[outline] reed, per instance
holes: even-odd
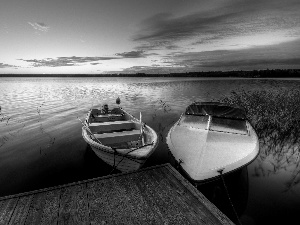
[[[0,148],[10,141],[14,141],[20,134],[21,136],[21,132],[25,130],[26,133],[26,125],[30,124],[30,121],[27,121],[22,118],[22,114],[20,115],[13,115],[5,114],[1,111],[2,107],[0,105],[0,128],[2,128],[0,134]],[[36,107],[37,116],[35,117],[36,119],[35,123],[39,124],[38,125],[38,134],[46,135],[49,139],[49,141],[44,148],[48,148],[53,146],[56,140],[56,138],[52,136],[49,132],[46,131],[43,125],[42,116],[42,108],[45,104],[45,101],[44,101]],[[38,146],[40,154],[42,150],[42,146]],[[32,133],[32,135],[37,135],[37,133]],[[27,112],[28,115],[31,112]],[[33,132],[32,129],[31,132]]]
[[[299,150],[300,142],[300,90],[296,89],[291,89],[277,88],[273,90],[250,91],[240,90],[232,93],[228,96],[221,99],[221,102],[232,104],[236,104],[245,108],[249,120],[255,129],[260,141],[260,154],[258,158],[258,165],[255,169],[257,176],[274,174],[280,172],[282,169],[291,171],[293,183],[297,183],[300,182],[300,164],[299,160],[300,154]],[[292,187],[291,182],[287,186]],[[267,166],[267,164],[272,166]]]
[[[282,88],[279,88],[275,90],[247,91],[242,90],[238,92],[232,92],[230,97],[226,97],[221,101],[233,104],[237,104],[245,108],[248,118],[254,126],[257,132],[260,133],[267,129],[275,129],[284,134],[286,133],[290,133],[299,129],[300,119],[300,91],[297,89],[291,89],[287,90]]]

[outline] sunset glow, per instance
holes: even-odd
[[[23,1],[11,0],[3,0],[0,5],[0,74],[27,74],[58,73],[62,74],[79,73],[88,74],[117,73],[159,73],[220,70],[245,69],[287,69],[300,68],[300,2],[296,0],[267,0],[263,1],[239,0],[220,1],[216,0],[180,0],[148,1],[144,0],[136,1],[132,0],[124,1],[114,0],[92,1],[66,0],[62,1],[30,0]]]

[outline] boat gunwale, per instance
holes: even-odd
[[[101,145],[101,144],[96,142],[90,138],[89,139],[85,139],[85,136],[84,138],[89,145],[91,145],[101,151],[103,151],[110,154],[113,154],[121,156],[125,156],[129,158],[140,159],[147,159],[152,152],[154,151],[157,146],[158,142],[158,140],[155,142],[154,143],[143,146],[137,149],[120,149],[116,148],[114,151],[114,148],[105,145]],[[130,155],[131,151],[133,152],[138,150],[143,149],[150,146],[151,146],[151,150],[147,155],[141,156]],[[117,150],[129,150],[128,152],[124,152],[124,153]],[[83,132],[86,132],[86,130],[83,126]],[[88,134],[85,135],[88,137]]]
[[[92,139],[91,139],[86,130],[86,127],[82,126],[82,135],[85,141],[90,145],[100,151],[103,151],[107,153],[129,158],[141,160],[145,160],[149,158],[149,156],[153,153],[157,146],[159,141],[158,136],[154,129],[142,122],[132,115],[123,109],[121,107],[120,109],[131,118],[132,122],[142,124],[140,125],[145,126],[154,137],[154,141],[153,142],[136,149],[124,148],[120,149],[111,147],[97,142]],[[146,155],[139,156],[130,154],[132,153],[132,152],[144,149],[148,147],[150,149]],[[88,113],[85,121],[87,126],[88,126],[88,120],[91,116],[92,109],[90,109]],[[127,150],[127,152],[120,152],[120,150]]]

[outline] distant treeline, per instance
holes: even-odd
[[[293,78],[291,77],[300,78],[300,69],[276,69],[272,70],[266,69],[268,70],[238,71],[220,71],[198,72],[172,73],[166,74],[149,74],[145,73],[125,74],[121,73],[107,74],[0,74],[0,77],[229,77],[252,78],[287,78],[285,77]]]

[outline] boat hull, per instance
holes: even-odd
[[[249,164],[256,158],[259,153],[259,144],[257,136],[251,125],[247,122],[248,131],[249,131],[248,135],[234,135],[226,133],[195,129],[186,127],[181,127],[179,124],[180,118],[171,128],[168,133],[166,140],[170,151],[174,157],[177,164],[189,180],[196,184],[204,183],[217,178],[221,173],[224,174],[237,170]]]
[[[121,171],[124,172],[128,172],[137,170],[141,168],[146,161],[146,159],[138,159],[134,158],[126,157],[123,155],[117,155],[110,152],[104,151],[95,147],[91,146],[92,149],[96,155],[106,163],[111,166],[116,168],[116,169]]]
[[[141,168],[156,148],[158,144],[158,137],[155,131],[150,127],[144,124],[144,131],[145,139],[146,143],[141,147],[135,148],[134,147],[122,149],[121,147],[116,149],[103,144],[98,142],[92,136],[87,130],[86,126],[82,127],[82,135],[84,139],[98,157],[106,163],[116,169],[122,172],[128,172],[137,170]],[[129,120],[139,124],[139,120],[135,118],[123,110],[123,112],[132,119]],[[88,117],[86,121],[90,120]],[[90,116],[90,113],[87,114]]]

